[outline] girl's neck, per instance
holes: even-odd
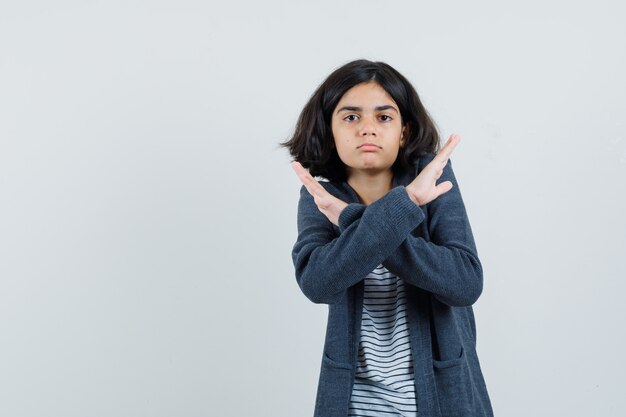
[[[391,169],[373,174],[365,173],[361,171],[348,173],[347,183],[353,188],[363,204],[369,205],[385,195],[391,190],[393,181],[393,173]]]

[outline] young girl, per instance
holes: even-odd
[[[313,302],[329,304],[328,321],[315,407],[315,417],[371,416],[493,416],[492,409],[476,352],[476,330],[472,306],[482,292],[483,276],[469,221],[449,157],[461,139],[453,134],[439,151],[437,131],[412,85],[392,67],[384,63],[358,60],[338,68],[318,88],[303,109],[292,138],[284,143],[295,160],[292,165],[303,184],[298,209],[298,237],[292,252],[297,282],[304,294]],[[317,182],[313,176],[324,177],[327,181]]]

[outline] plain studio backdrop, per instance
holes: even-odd
[[[311,303],[298,289],[291,260],[300,185],[289,166],[290,156],[276,145],[291,134],[299,112],[313,91],[333,69],[357,57],[388,62],[411,80],[446,139],[453,132],[463,137],[452,159],[484,269],[484,293],[475,305],[479,354],[496,416],[623,416],[626,411],[625,342],[626,168],[626,44],[625,7],[621,1],[439,2],[403,1],[321,1],[302,3],[273,0],[264,2],[158,1],[113,1],[1,2],[0,23],[0,415],[10,417],[159,416],[310,416],[313,410],[328,307]]]

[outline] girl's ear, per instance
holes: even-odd
[[[408,138],[410,134],[410,129],[408,124],[406,124],[406,125],[402,127],[400,143],[400,147],[404,147],[406,145]]]

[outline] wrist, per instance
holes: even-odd
[[[407,193],[409,197],[415,204],[419,206],[421,205],[417,197],[414,195],[409,187],[405,187]]]

